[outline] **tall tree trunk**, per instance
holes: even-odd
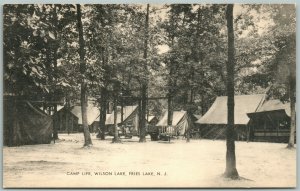
[[[85,80],[86,79],[80,79],[82,80],[81,85],[81,106],[82,118],[82,122],[84,134],[84,146],[91,146],[92,144],[91,138],[88,125],[87,118],[87,84]],[[80,4],[77,4],[77,25],[79,33],[79,46],[80,66],[80,72],[83,76],[85,74],[86,68],[85,59],[84,61],[85,54],[84,47],[83,28],[81,18],[81,8]]]
[[[193,92],[194,94],[193,90],[194,76],[194,68],[192,64],[191,63],[189,74],[190,72],[190,81],[189,85],[190,87],[190,91],[189,91],[190,93],[188,97],[187,98],[188,107],[187,108],[188,124],[188,128],[186,132],[186,136],[187,140],[185,141],[190,142],[191,130],[192,126],[191,128],[192,123],[191,121],[192,117],[193,113],[192,115],[193,99]],[[187,62],[189,61],[187,60],[186,60]]]
[[[142,80],[141,99],[141,120],[140,137],[139,142],[146,142],[146,137],[145,139],[146,133],[146,117],[147,99],[147,80],[145,79]],[[147,4],[146,18],[145,21],[145,32],[144,51],[144,56],[143,54],[144,62],[144,67],[147,72],[147,59],[148,41],[148,34],[149,16],[149,4]]]
[[[172,77],[173,77],[173,65],[172,67],[173,61],[170,66],[169,78],[168,82],[169,90],[168,88],[167,102],[168,108],[167,113],[168,111],[167,116],[167,126],[170,127],[172,126],[173,114],[173,108],[172,101],[174,84]]]
[[[105,87],[103,87],[101,88],[101,92],[100,109],[99,126],[100,130],[98,134],[97,135],[98,139],[100,137],[101,140],[105,140],[105,133],[106,129],[105,125],[106,121],[107,103],[107,91]]]
[[[169,91],[167,99],[168,108],[167,123],[168,126],[172,126],[173,111],[171,110],[173,110],[172,107],[172,93],[173,92]]]
[[[192,114],[193,116],[192,109],[194,100],[194,96],[192,95],[194,95],[193,86],[191,86],[190,92],[190,96],[188,101],[189,105],[187,113],[189,121],[187,133],[187,142],[190,142],[191,130],[193,123],[191,120],[192,120]],[[191,79],[193,83],[194,80],[194,68],[195,67],[191,66]]]
[[[54,81],[57,81],[57,73],[56,75],[57,69],[57,59],[58,44],[58,37],[57,32],[54,28],[54,38],[55,36],[54,44],[53,49],[54,47],[53,54],[54,72]],[[53,24],[55,28],[57,28],[58,27],[58,23],[57,10],[56,11],[57,7],[54,3],[53,20],[54,21]],[[53,139],[59,139],[58,134],[58,132],[57,125],[54,125],[53,130]],[[55,103],[54,106],[54,113],[58,112],[57,111],[57,103]],[[53,122],[53,124],[58,124],[54,122]],[[54,88],[54,92],[56,89],[57,88]],[[57,101],[57,99],[53,99],[56,101]],[[56,95],[55,93],[54,96]],[[54,117],[53,119],[55,120]]]
[[[139,97],[138,102],[138,133],[137,131],[139,138],[140,136],[141,122],[141,117],[142,119],[141,115],[142,111],[141,113],[141,100]]]
[[[141,113],[140,118],[140,137],[139,142],[146,142],[146,136],[145,138],[146,134],[146,106],[147,108],[146,104],[147,96],[146,97],[147,88],[145,84],[144,84],[142,88],[141,106],[141,111],[140,109]]]
[[[192,115],[193,115],[190,109],[189,110],[187,113],[188,128],[187,131],[187,140],[185,141],[190,142],[191,132],[193,126]]]
[[[123,96],[121,92],[121,98],[120,97],[121,105],[121,123],[122,131],[124,135],[126,134],[124,124],[123,126],[124,114],[124,110],[123,99],[122,95]],[[122,92],[124,91],[120,91]]]
[[[98,132],[97,137],[101,139],[101,140],[105,140],[105,136],[106,126],[105,127],[106,120],[106,116],[107,110],[109,111],[109,108],[107,109],[108,99],[108,90],[106,89],[107,85],[104,85],[106,86],[100,88],[101,97],[100,104],[99,130],[100,129]],[[102,66],[101,66],[104,71],[104,75],[103,77],[104,79],[102,83],[106,81],[105,79],[108,79],[110,76],[106,73],[108,72],[107,69],[108,58],[106,58],[108,53],[106,54],[104,53],[108,51],[104,44],[102,44],[101,47],[101,52]],[[103,15],[100,19],[102,29],[103,28],[105,27],[104,19]],[[103,5],[99,5],[100,10],[99,11],[102,15],[104,10],[103,8]]]
[[[117,116],[117,112],[118,114],[117,109],[117,100],[115,97],[113,102],[114,118],[114,137],[112,141],[114,143],[120,143],[121,141],[119,137],[118,131]]]
[[[228,50],[227,73],[227,94],[228,98],[227,102],[228,112],[228,122],[226,132],[226,144],[227,148],[226,157],[226,164],[225,177],[233,179],[238,179],[239,177],[236,167],[235,146],[235,141],[234,118],[234,70],[235,60],[234,56],[235,56],[234,42],[233,19],[233,4],[229,4],[227,5],[226,16],[227,21],[228,39]]]
[[[188,97],[188,107],[187,109],[188,123],[189,121],[188,125],[188,129],[186,131],[186,142],[190,142],[190,138],[191,128],[190,126],[191,124],[189,120],[190,118],[191,120],[192,113],[191,108],[192,110],[191,106],[192,108],[193,97],[192,99],[193,95],[192,97],[193,91],[191,87],[190,92],[190,97]]]
[[[170,127],[172,126],[173,115],[172,100],[174,84],[175,84],[173,78],[173,71],[174,73],[173,65],[175,64],[173,55],[172,55],[170,60],[170,64],[169,66],[170,68],[169,73],[168,86],[167,103],[168,107],[167,114],[167,126]],[[170,33],[171,39],[171,47],[173,50],[174,46],[174,40],[175,36],[174,31],[171,31],[171,35]],[[171,16],[171,23],[173,29],[174,27],[174,13],[172,13]]]
[[[196,52],[194,53],[195,57],[195,62],[200,64],[200,75],[203,80],[205,78],[204,73],[202,58],[200,55],[201,54],[200,39],[201,38],[197,38],[195,39],[196,45],[197,45],[195,50],[191,50]],[[197,11],[197,24],[196,33],[196,37],[199,37],[200,33],[201,21],[201,7],[199,4],[199,7]],[[206,92],[205,93],[202,89],[200,93],[201,101],[201,111],[202,117],[205,113],[205,109],[204,111],[205,106],[204,102],[204,95]],[[193,73],[195,72],[193,68],[192,69]],[[200,53],[199,51],[200,49]]]
[[[291,116],[290,133],[289,142],[287,147],[289,148],[293,148],[294,146],[295,141],[296,123],[296,114],[295,110],[296,96],[295,97],[296,91],[296,76],[292,75],[292,72],[289,73],[291,73],[289,79],[290,102]]]
[[[65,110],[66,114],[65,118],[66,122],[65,125],[66,123],[66,129],[69,136],[70,130],[70,124],[67,122],[69,122],[69,118],[70,104],[68,96],[66,94],[66,101]]]

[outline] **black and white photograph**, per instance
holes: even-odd
[[[296,4],[196,4],[168,4],[162,3],[122,4],[9,4],[3,5],[3,145],[3,188],[297,188],[296,101]]]

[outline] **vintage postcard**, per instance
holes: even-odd
[[[296,188],[296,170],[296,4],[4,4],[3,9],[3,113],[3,188]]]

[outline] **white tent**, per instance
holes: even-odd
[[[186,111],[180,110],[182,111],[173,111],[172,125],[174,128],[172,134],[177,135],[184,135],[187,130],[189,127],[189,123],[188,116]],[[168,126],[167,122],[168,112],[165,112],[163,116],[160,120],[156,125],[156,126],[161,127],[161,128],[167,130],[166,126],[167,127]],[[161,130],[163,131],[165,130]]]
[[[132,118],[134,118],[137,111],[137,107],[139,106],[136,105],[132,105],[134,106],[124,106],[123,109],[123,122],[126,123],[126,121]],[[114,123],[114,112],[116,111],[114,111],[109,115],[110,116],[106,118],[106,123],[104,124],[109,125],[113,125]],[[119,108],[117,112],[117,124],[120,124],[121,122],[121,111],[120,107],[117,108]]]
[[[235,107],[234,112],[234,123],[238,125],[247,125],[250,119],[247,115],[247,113],[251,113],[257,111],[264,101],[265,99],[265,94],[259,94],[255,95],[240,95],[234,96]],[[195,123],[202,124],[227,124],[227,96],[220,96],[222,97],[217,97],[215,101],[208,111]]]
[[[87,109],[87,117],[88,125],[91,125],[96,119],[100,114],[100,112],[98,108],[93,106],[88,106]],[[82,117],[81,106],[75,106],[71,108],[71,112],[76,116],[77,116],[79,120],[78,119],[78,124],[81,125],[82,125]]]

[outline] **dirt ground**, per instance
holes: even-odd
[[[83,134],[59,134],[60,140],[54,144],[19,146],[21,147],[3,147],[3,184],[4,188],[12,187],[16,188],[23,187],[57,187],[61,188],[66,187],[112,187],[116,188],[121,187],[201,187],[209,188],[230,187],[296,187],[296,149],[286,149],[286,144],[249,142],[236,142],[237,169],[243,180],[228,180],[221,176],[225,169],[225,158],[226,144],[224,140],[193,140],[189,143],[182,139],[172,140],[171,143],[152,141],[148,138],[146,143],[138,143],[138,138],[124,139],[122,144],[111,144],[112,136],[103,141],[99,140],[92,134],[93,148],[83,148]]]

